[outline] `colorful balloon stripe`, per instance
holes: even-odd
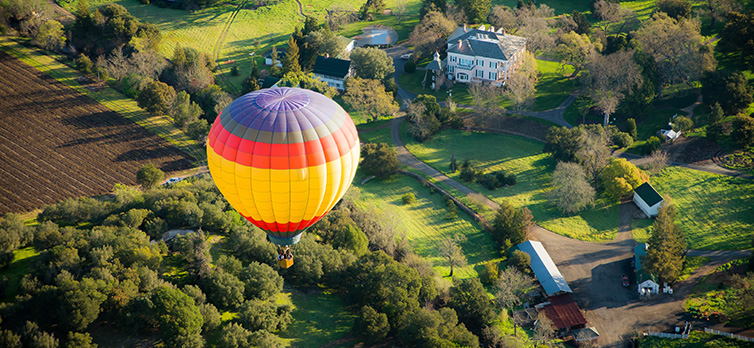
[[[210,131],[207,146],[208,166],[218,188],[232,206],[251,222],[267,232],[275,244],[295,243],[303,230],[315,223],[341,199],[352,182],[358,164],[360,151],[357,131],[351,118],[338,104],[316,92],[294,88],[275,88],[250,93],[234,101],[216,119]]]

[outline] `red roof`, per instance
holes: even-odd
[[[583,315],[575,302],[569,293],[556,296],[550,298],[550,303],[539,310],[544,312],[558,330],[562,329],[566,329],[570,330],[582,328],[586,327],[587,321]]]

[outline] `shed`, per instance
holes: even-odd
[[[518,249],[530,255],[531,259],[531,267],[536,277],[544,289],[548,297],[566,293],[572,293],[572,291],[545,249],[541,242],[530,240],[517,245]]]
[[[599,332],[593,327],[588,327],[583,329],[575,330],[572,333],[575,341],[578,342],[593,341],[599,339]]]
[[[280,80],[280,78],[278,78],[271,76],[265,76],[265,77],[262,82],[261,88],[270,88],[275,87]]]
[[[558,331],[563,331],[568,332],[574,330],[581,329],[586,327],[587,321],[577,305],[568,292],[557,296],[551,297],[549,303],[544,304],[539,311],[542,312],[551,320]]]
[[[284,49],[277,49],[276,47],[277,55],[276,64],[278,67],[282,67],[282,60],[288,52]],[[265,52],[263,56],[265,60],[265,65],[272,66],[273,64],[272,53],[272,49],[271,49],[266,52]]]
[[[656,217],[663,201],[663,199],[657,191],[647,182],[646,182],[635,189],[634,193],[633,200],[648,218]]]
[[[647,293],[651,294],[655,294],[659,293],[659,289],[660,287],[655,276],[652,275],[645,271],[643,267],[643,259],[647,256],[648,243],[638,244],[634,249],[634,264],[636,273],[637,287],[638,293],[643,294]]]
[[[667,130],[663,129],[659,132],[669,140],[671,140],[671,141],[676,139],[680,136],[682,132],[679,131],[677,132],[673,130]]]

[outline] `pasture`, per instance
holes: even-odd
[[[678,167],[667,167],[659,175],[651,177],[652,184],[661,195],[668,195],[677,208],[676,222],[686,234],[689,248],[694,249],[724,250],[747,249],[751,247],[751,239],[754,228],[754,207],[751,203],[754,192],[754,183],[750,180],[740,179]]]
[[[397,175],[387,180],[373,179],[365,184],[350,188],[358,197],[357,201],[366,208],[378,211],[396,227],[396,239],[405,235],[412,250],[425,259],[444,277],[448,276],[450,269],[443,260],[438,249],[439,242],[444,236],[464,235],[468,239],[461,246],[470,266],[461,268],[455,267],[454,276],[461,279],[477,277],[485,262],[500,259],[496,244],[488,233],[484,231],[467,215],[459,211],[457,218],[450,220],[446,219],[445,203],[439,193],[432,194],[415,179],[402,175]],[[417,202],[407,205],[402,204],[401,197],[407,193],[414,193]],[[365,175],[358,171],[354,183],[359,184]]]
[[[489,172],[501,170],[517,175],[517,184],[491,191],[476,183],[464,184],[497,202],[505,200],[518,207],[528,207],[532,212],[537,223],[544,228],[569,237],[587,241],[602,242],[612,240],[617,232],[619,215],[619,206],[615,203],[598,200],[593,208],[572,216],[563,216],[547,199],[550,183],[550,179],[555,163],[548,154],[542,152],[544,143],[512,135],[462,131],[458,130],[443,130],[425,143],[415,142],[403,128],[401,136],[410,152],[429,165],[460,182],[459,171],[451,174],[449,168],[450,158],[454,154],[458,164],[468,159],[480,169]]]
[[[279,294],[278,303],[287,304],[293,307],[292,315],[293,319],[287,330],[277,333],[285,345],[289,347],[306,348],[316,348],[327,346],[335,348],[354,346],[346,343],[327,345],[344,338],[351,332],[356,315],[346,307],[345,302],[341,296],[322,289],[284,289],[283,293]]]
[[[0,187],[4,187],[4,194],[0,196],[0,213],[28,211],[72,197],[101,195],[110,192],[115,183],[134,185],[137,169],[151,162],[167,173],[192,168],[192,161],[188,155],[162,138],[71,88],[11,56],[3,51],[0,55],[0,105],[6,112],[6,116],[0,127],[0,161],[6,164],[0,167]]]

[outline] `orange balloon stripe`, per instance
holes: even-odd
[[[290,236],[284,235],[276,235],[277,237],[282,238],[291,237],[303,231],[307,228],[320,220],[323,216],[317,216],[310,220],[303,220],[299,222],[283,223],[274,222],[270,223],[260,220],[256,220],[247,216],[243,217],[258,227],[268,232],[285,233],[291,234]]]
[[[208,145],[216,153],[226,159],[244,165],[262,169],[299,169],[322,164],[335,160],[350,152],[355,147],[359,145],[357,135],[353,133],[353,122],[349,116],[338,130],[322,138],[302,143],[286,144],[271,144],[243,139],[232,134],[222,127],[221,123],[215,123],[209,135]],[[251,153],[237,149],[253,149]]]

